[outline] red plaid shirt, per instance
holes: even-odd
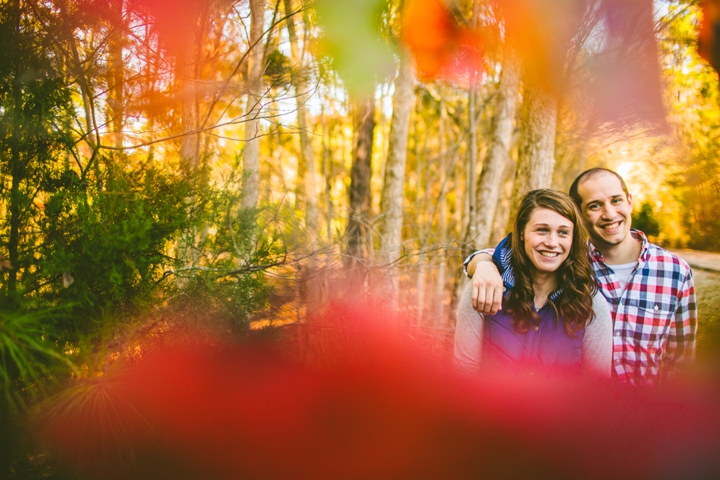
[[[605,264],[602,253],[590,244],[591,255],[593,268],[598,278],[600,289],[609,304],[614,323],[613,356],[614,374],[620,382],[639,386],[655,384],[685,364],[694,360],[698,322],[697,307],[692,272],[686,262],[667,251],[649,242],[644,234],[637,230],[631,230],[632,236],[643,244],[638,263],[623,291],[611,267]]]

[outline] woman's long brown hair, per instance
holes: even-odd
[[[531,274],[533,265],[524,248],[523,232],[535,209],[542,208],[554,211],[571,221],[574,226],[572,243],[569,255],[557,271],[558,288],[562,288],[562,293],[558,299],[552,303],[559,318],[563,318],[565,331],[572,336],[593,320],[592,298],[598,288],[596,277],[590,265],[589,252],[586,230],[581,220],[579,211],[570,197],[559,191],[547,189],[529,191],[523,199],[518,209],[511,239],[511,263],[516,283],[510,293],[506,310],[513,315],[516,332],[527,332],[532,325],[539,325],[540,317],[533,307],[534,295]]]

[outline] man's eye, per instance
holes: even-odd
[[[599,207],[599,205],[597,204],[592,204],[587,207],[588,210],[597,210]]]

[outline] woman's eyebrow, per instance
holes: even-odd
[[[553,225],[546,223],[532,223],[534,224],[529,224],[534,227],[541,226],[551,227]],[[567,228],[572,227],[575,225],[571,223],[572,224],[562,224],[558,225],[558,228]]]

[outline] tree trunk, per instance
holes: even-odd
[[[523,103],[521,109],[521,127],[518,154],[518,162],[513,191],[508,228],[510,229],[520,202],[525,194],[529,191],[540,188],[549,188],[551,184],[553,171],[555,163],[554,152],[557,112],[557,99],[550,94],[537,88],[525,85]]]
[[[8,271],[7,296],[10,301],[10,305],[16,305],[18,300],[17,290],[18,272],[20,268],[20,237],[23,196],[20,190],[20,184],[27,178],[21,157],[20,149],[24,142],[20,121],[15,120],[12,125],[10,152],[10,167],[11,181],[10,196],[8,208],[9,212],[9,235],[7,247],[8,251],[8,257],[11,267]],[[23,110],[22,85],[17,82],[12,90],[14,116],[21,117]],[[19,77],[18,72],[13,72],[15,79]]]
[[[308,124],[306,104],[310,96],[307,79],[307,70],[303,60],[303,53],[300,49],[299,40],[297,36],[293,12],[292,0],[284,0],[287,27],[291,50],[292,62],[296,73],[295,84],[298,126],[301,148],[301,155],[304,168],[303,176],[305,189],[306,236],[308,245],[312,248],[317,242],[318,229],[318,182],[315,163],[315,157]]]
[[[380,226],[383,262],[387,264],[400,258],[402,245],[403,205],[407,149],[410,118],[415,98],[414,93],[415,74],[413,66],[406,56],[400,63],[398,75],[395,81],[395,90],[393,98],[393,110],[390,128],[389,143],[380,207],[382,218]],[[391,294],[395,295],[397,286],[397,277],[391,274]]]
[[[194,67],[190,61],[184,58],[180,66],[179,71],[182,78],[181,107],[181,114],[183,133],[180,149],[180,156],[183,161],[194,170],[199,164],[199,148],[198,117],[194,76]]]
[[[8,271],[7,294],[12,303],[17,300],[17,273],[20,266],[19,257],[20,229],[20,220],[21,212],[20,205],[22,201],[22,197],[20,191],[20,184],[22,177],[19,154],[17,151],[17,147],[13,147],[11,153],[11,180],[10,201],[9,210],[10,216],[9,227],[10,225],[9,237],[7,246],[9,255],[8,259],[12,267]]]
[[[500,198],[495,210],[495,214],[492,225],[489,245],[494,246],[504,238],[507,233],[506,228],[510,213],[510,206],[512,195],[517,163],[511,158],[509,164],[505,166],[505,171],[501,181],[502,191]]]
[[[200,38],[198,33],[187,33],[193,36],[192,41],[187,42],[187,48],[179,49],[176,58],[176,80],[178,84],[180,103],[180,111],[183,135],[181,139],[180,152],[181,160],[194,171],[199,165],[199,145],[200,147],[198,100],[197,96],[198,78],[197,69],[201,61],[199,57],[200,45]]]
[[[416,171],[418,190],[418,197],[419,211],[417,216],[418,228],[418,241],[422,251],[426,250],[428,243],[425,227],[428,223],[423,217],[427,211],[427,198],[429,194],[428,182],[424,181],[423,171],[427,173],[427,166],[425,162],[425,157],[421,148],[420,134],[418,128],[414,128],[413,132],[414,138],[414,152],[416,164]],[[416,285],[417,325],[424,325],[426,297],[425,293],[427,281],[427,265],[426,254],[424,253],[418,256],[417,267],[418,271]],[[416,116],[420,118],[422,110],[421,102],[416,102]]]
[[[506,166],[512,162],[510,154],[519,84],[519,65],[508,55],[501,74],[494,115],[492,123],[492,140],[485,159],[479,181],[477,192],[477,207],[475,220],[476,228],[476,235],[474,241],[475,249],[486,248],[490,240],[495,213],[503,183],[503,178]]]
[[[248,90],[246,113],[247,120],[245,124],[245,145],[243,153],[243,176],[244,174],[242,208],[255,208],[258,202],[259,194],[259,154],[260,140],[258,128],[260,108],[262,96],[263,50],[263,45],[261,41],[264,28],[264,18],[265,0],[250,0],[251,20],[251,32],[249,42],[247,90]]]
[[[467,179],[466,184],[467,188],[465,198],[468,214],[464,216],[467,221],[466,228],[460,227],[464,235],[463,244],[468,245],[472,242],[477,233],[475,220],[477,208],[476,201],[476,193],[475,189],[477,161],[477,117],[476,112],[477,90],[477,73],[472,71],[470,77],[470,83],[468,95],[468,118],[469,130],[467,168]],[[479,12],[479,2],[473,2],[473,9],[471,23],[474,29],[477,25],[477,21]]]
[[[352,266],[359,260],[367,260],[370,256],[369,243],[370,239],[370,219],[371,193],[370,189],[373,140],[375,124],[374,115],[374,98],[371,94],[363,101],[356,103],[354,110],[354,124],[353,163],[351,173],[351,183],[349,195],[349,202],[350,210],[346,234],[347,240],[347,253],[346,266]]]
[[[445,247],[447,240],[447,147],[445,127],[447,123],[447,113],[445,101],[445,89],[440,87],[440,120],[439,131],[440,149],[439,153],[440,193],[438,204],[439,219],[438,217],[439,241],[437,275],[435,279],[434,312],[432,325],[435,326],[439,325],[444,316],[444,299],[446,268],[446,252]],[[474,145],[474,134],[471,133],[471,140]]]
[[[124,109],[123,107],[124,65],[122,56],[125,31],[123,16],[123,0],[115,0],[112,2],[113,14],[111,25],[115,31],[109,40],[108,51],[108,70],[107,74],[108,92],[108,119],[115,141],[115,146],[119,148],[123,142]]]
[[[302,173],[304,188],[305,210],[305,237],[306,245],[310,255],[307,259],[307,266],[304,277],[305,282],[306,316],[310,319],[321,307],[322,278],[318,273],[319,258],[312,251],[317,249],[319,216],[318,207],[318,176],[316,171],[315,156],[311,139],[311,128],[308,123],[306,104],[310,96],[307,78],[307,71],[296,30],[293,9],[292,0],[284,0],[285,15],[291,52],[291,62],[294,67],[294,80],[297,122],[300,142]]]
[[[476,215],[476,199],[475,184],[476,180],[477,152],[476,104],[476,83],[474,79],[470,86],[468,97],[468,110],[469,130],[467,168],[467,181],[466,204],[468,212],[466,229],[462,227],[465,237],[463,243],[466,245],[473,241],[477,233],[475,221]]]
[[[333,233],[334,211],[332,196],[332,161],[328,144],[328,140],[329,130],[323,104],[321,106],[322,138],[322,164],[323,174],[325,178],[325,201],[327,205],[326,230],[327,237],[326,241],[328,245],[333,243]]]

